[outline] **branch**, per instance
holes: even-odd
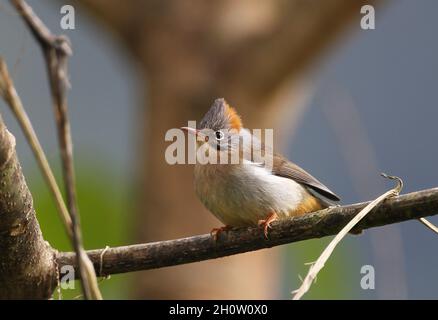
[[[15,87],[4,60],[0,56],[0,92],[5,102],[11,110],[21,127],[34,155],[52,194],[53,194],[58,211],[68,234],[71,235],[72,228],[69,214],[64,202],[61,192],[58,187],[57,183],[46,156],[41,145],[30,120]]]
[[[419,218],[419,221],[428,228],[435,233],[437,233],[438,235],[438,227],[433,224],[426,219],[424,218]]]
[[[42,50],[45,58],[54,108],[55,116],[58,132],[58,138],[61,150],[64,180],[67,197],[68,211],[71,221],[72,240],[74,248],[76,252],[79,265],[79,272],[81,276],[81,282],[85,299],[103,299],[98,287],[95,273],[83,247],[81,230],[80,225],[80,218],[78,213],[73,158],[73,147],[69,122],[68,117],[68,108],[66,92],[68,87],[67,59],[72,53],[71,47],[68,39],[64,36],[57,36],[52,34],[49,30],[33,11],[31,7],[23,0],[12,0],[12,3],[23,18]]]
[[[92,250],[87,252],[94,265],[96,271],[100,276],[121,273],[159,268],[201,261],[267,248],[279,245],[337,234],[361,210],[370,202],[331,208],[285,220],[273,222],[268,241],[264,238],[264,234],[260,228],[241,228],[222,233],[218,237],[217,243],[208,234],[173,240],[104,249]],[[356,233],[362,230],[438,214],[438,187],[395,197],[387,200],[369,214],[352,230]],[[57,260],[59,265],[75,265],[75,253],[58,253]]]
[[[400,178],[382,173],[381,175],[386,178],[394,180],[397,180],[397,186],[383,194],[371,202],[352,219],[349,222],[332,240],[315,262],[311,264],[309,270],[300,287],[296,290],[292,292],[294,294],[293,299],[298,301],[310,288],[310,287],[315,280],[319,272],[324,266],[336,247],[345,236],[368,214],[374,209],[379,206],[382,202],[391,197],[398,196],[403,188],[403,183]]]
[[[0,224],[0,299],[49,299],[57,283],[57,273],[53,250],[43,239],[35,214],[32,197],[25,181],[15,150],[15,138],[7,129],[0,114]],[[0,78],[0,95],[4,93],[3,84]]]

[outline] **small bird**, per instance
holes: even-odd
[[[196,162],[194,172],[195,191],[200,200],[225,226],[213,229],[211,233],[216,240],[219,233],[235,227],[252,226],[262,225],[265,237],[268,238],[268,230],[272,222],[278,219],[301,215],[328,207],[341,199],[319,181],[304,170],[281,155],[273,152],[258,139],[247,129],[243,128],[241,119],[234,108],[230,107],[224,98],[216,99],[209,110],[196,128],[184,127],[182,129],[196,136],[197,148],[204,148],[206,155],[215,152],[218,157],[223,153],[233,154],[239,158],[238,163],[203,163]],[[254,149],[259,152],[261,148],[266,153],[272,152],[272,164],[255,161],[253,157]]]

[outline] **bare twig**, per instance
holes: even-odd
[[[91,263],[88,258],[83,247],[81,230],[80,225],[80,218],[78,213],[73,158],[73,148],[69,122],[68,117],[68,107],[67,103],[66,90],[68,86],[67,59],[72,53],[70,43],[66,37],[53,35],[40,19],[36,15],[30,6],[23,0],[12,0],[13,5],[22,16],[41,48],[45,57],[54,108],[62,159],[64,180],[67,197],[67,202],[72,223],[72,229],[73,233],[72,238],[74,248],[77,254],[79,269],[85,299],[102,299],[98,286],[95,273]]]
[[[18,95],[11,79],[4,60],[0,57],[0,94],[11,109],[18,121],[28,141],[40,167],[52,193],[54,196],[57,207],[63,222],[69,235],[72,236],[72,223],[66,206],[65,205],[61,192],[58,187],[56,180],[40,143],[22,103],[21,99]]]
[[[431,222],[424,218],[422,218],[418,219],[418,220],[427,227],[434,232],[438,234],[438,227],[431,223]]]
[[[402,180],[400,178],[386,175],[385,173],[381,175],[390,179],[397,180],[397,186],[383,194],[371,202],[356,215],[334,238],[325,249],[316,262],[312,264],[300,287],[292,293],[294,293],[293,299],[298,300],[307,292],[321,269],[322,269],[337,245],[369,212],[375,208],[386,199],[392,197],[399,195],[400,191],[402,190],[403,184]]]
[[[376,193],[381,194],[387,190],[382,180],[369,179],[369,173],[378,171],[377,156],[375,148],[361,118],[359,109],[349,91],[338,83],[331,83],[321,105],[327,119],[335,134],[338,146],[346,162],[346,168],[350,175],[352,184],[357,194],[366,197]],[[400,226],[395,226],[383,232],[376,232],[370,233],[372,255],[380,276],[379,285],[380,290],[376,292],[379,299],[386,299],[395,297],[403,299],[407,299],[407,276],[405,265],[403,249],[403,242]],[[396,295],[391,295],[393,290],[381,289],[393,287],[397,283]],[[387,256],[387,250],[391,250],[391,257]],[[397,268],[392,267],[397,264]]]
[[[279,245],[337,234],[341,229],[370,203],[362,203],[352,205],[331,208],[289,219],[273,222],[269,235],[269,240],[265,239],[263,232],[260,228],[241,228],[221,233],[216,243],[209,234],[195,236],[187,238],[103,249],[86,251],[94,264],[95,270],[102,270],[99,276],[121,273],[159,268],[206,260],[267,248]],[[354,229],[356,231],[438,214],[438,187],[391,198],[380,205],[356,225]],[[75,253],[59,253],[57,258],[59,265],[75,265]],[[101,262],[102,252],[105,253]]]
[[[56,123],[58,128],[58,133],[62,154],[63,169],[67,193],[67,203],[71,214],[75,217],[77,211],[73,159],[73,151],[69,120],[68,119],[68,108],[66,94],[66,90],[69,86],[67,67],[67,61],[72,52],[71,46],[67,37],[53,35],[40,19],[35,15],[30,6],[27,5],[25,1],[19,0],[14,0],[13,2],[31,31],[41,48],[45,57],[49,81],[54,107]]]

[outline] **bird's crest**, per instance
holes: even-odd
[[[215,130],[226,129],[231,129],[239,131],[242,127],[242,122],[240,117],[237,113],[235,109],[230,106],[223,98],[220,98],[215,100],[213,104],[200,123],[200,129],[207,128]]]
[[[242,122],[240,117],[237,113],[235,109],[232,107],[224,100],[225,104],[225,113],[229,120],[230,128],[239,131],[242,127]]]

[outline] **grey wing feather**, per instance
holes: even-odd
[[[292,179],[297,182],[303,184],[319,194],[331,200],[336,201],[340,201],[340,199],[335,193],[330,190],[323,184],[303,169],[297,165],[278,155],[274,155],[274,162],[272,171],[274,175]]]
[[[339,197],[318,180],[303,169],[297,165],[291,162],[287,159],[279,154],[275,154],[272,149],[267,146],[257,138],[254,137],[252,138],[253,146],[251,147],[263,150],[266,152],[273,154],[273,164],[272,173],[275,175],[291,179],[295,181],[308,187],[309,191],[314,191],[311,193],[316,193],[330,200],[335,201],[340,201]],[[259,164],[263,166],[264,162]],[[250,159],[250,160],[254,162],[254,159]]]

